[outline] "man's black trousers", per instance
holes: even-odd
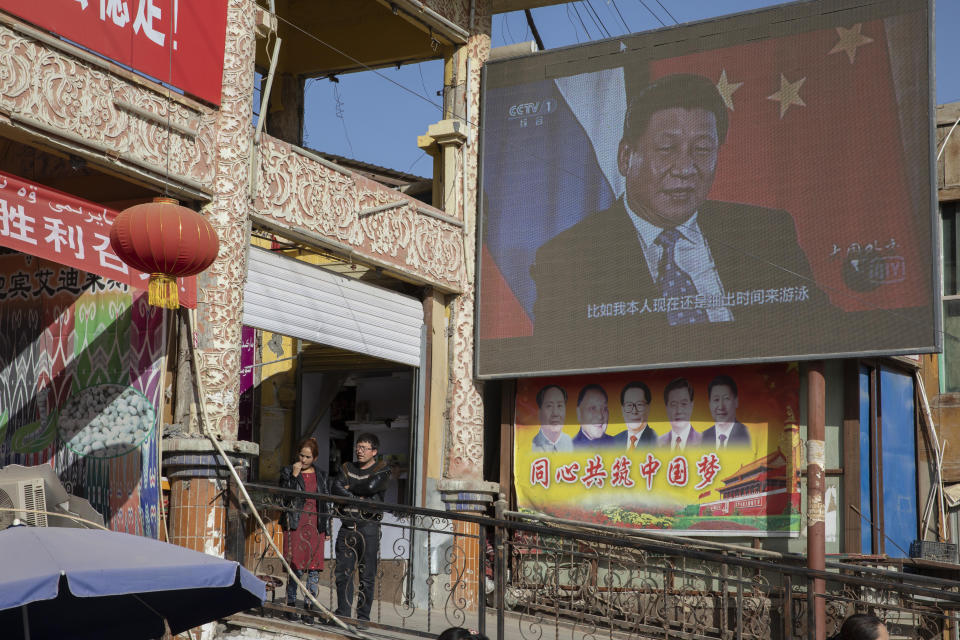
[[[375,584],[378,567],[378,554],[380,538],[380,522],[353,522],[347,521],[342,523],[335,545],[336,566],[335,577],[337,592],[337,604],[336,615],[350,617],[353,602],[354,588],[354,574],[359,558],[359,595],[357,605],[357,619],[369,620],[373,601]]]

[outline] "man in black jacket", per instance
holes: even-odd
[[[358,562],[360,575],[356,618],[365,622],[370,619],[376,576],[380,534],[381,513],[363,510],[357,506],[338,506],[341,524],[335,545],[336,564],[335,577],[337,592],[337,604],[336,615],[350,617],[353,604],[353,581]],[[364,433],[358,437],[356,448],[357,462],[344,462],[333,484],[332,493],[339,496],[382,502],[386,488],[391,476],[390,467],[383,461],[377,461],[379,441],[374,434]]]

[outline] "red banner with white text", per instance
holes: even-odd
[[[185,92],[217,105],[220,105],[227,11],[227,0],[44,0],[0,0],[0,9],[79,44],[119,63],[181,89]]]
[[[0,171],[0,246],[49,260],[141,289],[147,289],[149,275],[131,268],[112,252],[109,240],[111,226],[118,212]],[[192,308],[196,306],[196,277],[178,278],[180,305]]]

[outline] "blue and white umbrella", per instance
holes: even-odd
[[[165,633],[164,620],[173,634],[264,603],[265,584],[237,563],[145,537],[107,531],[71,528],[40,528],[17,526],[0,531],[0,626],[4,638],[111,639],[159,638]]]

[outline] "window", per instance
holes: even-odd
[[[861,529],[861,552],[869,554],[885,554],[891,557],[906,557],[912,540],[917,539],[918,526],[917,503],[916,420],[914,387],[912,375],[884,366],[861,366],[859,374],[860,434],[860,495]]]
[[[941,204],[943,273],[943,354],[940,360],[940,393],[960,392],[960,234],[960,226],[957,215],[960,210],[960,203],[952,202]]]

